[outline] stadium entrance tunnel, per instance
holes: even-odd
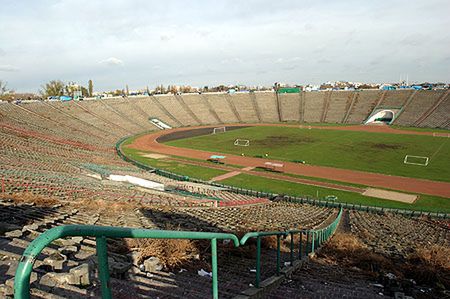
[[[376,109],[372,114],[367,120],[364,124],[391,124],[395,118],[399,111],[399,109]]]

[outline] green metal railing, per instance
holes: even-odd
[[[240,241],[240,245],[245,245],[248,240],[252,238],[256,238],[257,245],[256,260],[256,270],[255,287],[259,289],[261,277],[261,239],[265,237],[276,236],[277,238],[276,267],[276,272],[279,276],[281,265],[281,238],[290,235],[290,265],[293,266],[294,260],[294,235],[298,234],[300,235],[298,260],[303,258],[303,257],[315,252],[318,248],[332,236],[336,230],[342,217],[343,209],[341,208],[333,222],[323,228],[317,229],[290,230],[283,232],[251,232],[244,235]],[[303,236],[305,236],[305,244],[303,247]]]
[[[281,236],[287,236],[286,232],[251,232],[244,235],[240,241],[240,245],[245,245],[247,241],[251,238],[256,238],[257,245],[256,260],[256,273],[255,288],[259,288],[261,273],[261,238],[266,237],[273,236],[277,236],[277,263],[276,270],[278,275],[280,274],[281,254]]]
[[[16,270],[14,282],[14,294],[15,298],[30,298],[30,278],[34,263],[41,251],[53,241],[59,238],[71,236],[95,237],[99,271],[99,277],[101,284],[101,292],[103,298],[111,298],[111,292],[109,280],[109,273],[107,251],[107,243],[106,238],[146,238],[169,239],[202,239],[211,241],[212,269],[212,294],[213,298],[218,298],[218,289],[217,240],[222,239],[232,240],[235,246],[239,247],[239,240],[234,234],[182,231],[152,230],[144,229],[115,227],[82,225],[66,225],[52,228],[43,233],[30,243],[24,252]]]
[[[109,273],[107,249],[107,238],[144,238],[167,239],[206,239],[211,241],[212,269],[212,298],[218,298],[217,239],[224,239],[233,240],[234,246],[245,245],[250,238],[256,238],[257,247],[256,256],[256,270],[255,287],[260,288],[261,272],[261,239],[270,236],[277,236],[277,249],[276,274],[280,275],[281,265],[281,237],[291,236],[290,245],[290,263],[292,267],[294,260],[294,235],[299,234],[300,238],[298,260],[313,252],[333,235],[340,221],[342,214],[342,207],[335,220],[324,228],[307,230],[292,230],[281,232],[250,232],[244,235],[240,241],[234,234],[182,231],[154,230],[131,228],[85,225],[65,225],[52,228],[43,233],[33,240],[25,250],[19,263],[16,271],[14,285],[14,298],[30,298],[30,278],[34,263],[43,249],[56,239],[72,236],[95,237],[98,262],[98,269],[102,298],[111,298],[111,291],[109,281]],[[305,245],[303,245],[303,236],[305,236]]]

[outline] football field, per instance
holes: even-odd
[[[428,135],[394,134],[369,132],[317,129],[287,127],[256,126],[229,131],[221,133],[181,139],[167,142],[166,145],[209,151],[226,154],[242,155],[252,157],[266,157],[271,160],[292,161],[305,161],[307,164],[380,173],[401,176],[450,182],[450,142],[448,137],[435,137]],[[407,163],[412,162],[415,164],[405,164],[405,158],[408,154]],[[237,138],[245,142],[239,142],[235,145]]]

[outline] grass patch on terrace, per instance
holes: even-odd
[[[267,126],[269,127],[251,127],[229,131],[221,134],[214,134],[170,141],[167,145],[203,150],[228,154],[251,156],[261,156],[268,152],[268,159],[286,161],[305,160],[308,164],[403,176],[450,182],[450,155],[446,154],[450,151],[449,138],[440,138],[431,136],[394,134],[318,129],[313,129]],[[407,165],[403,163],[405,155],[423,156],[430,157],[429,166]],[[234,146],[235,139],[246,139],[250,141],[250,146]]]
[[[421,210],[435,212],[443,212],[450,213],[450,199],[425,195],[420,195],[420,197],[414,204],[409,204],[371,197],[367,197],[356,193],[325,188],[278,180],[259,177],[246,174],[241,174],[221,181],[222,184],[238,187],[266,192],[296,196],[307,196],[317,198],[318,191],[318,198],[322,199],[328,195],[334,195],[338,197],[337,202],[392,208],[408,209],[413,210]]]

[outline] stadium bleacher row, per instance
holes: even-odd
[[[242,233],[250,231],[263,231],[314,228],[324,226],[335,216],[335,209],[304,204],[277,202],[222,190],[213,190],[205,185],[177,181],[142,170],[120,159],[113,148],[121,137],[158,129],[148,119],[154,117],[174,127],[229,123],[320,122],[345,123],[362,123],[376,106],[403,106],[402,112],[396,120],[396,124],[450,128],[448,117],[449,93],[444,91],[392,92],[370,91],[350,92],[330,91],[295,94],[276,94],[268,92],[137,97],[69,102],[31,102],[0,104],[0,297],[12,296],[14,272],[24,248],[41,233],[55,226],[66,224],[87,224],[166,229]],[[68,238],[59,240],[44,250],[37,260],[32,277],[32,295],[38,298],[74,298],[100,295],[95,255],[95,241],[91,238]],[[166,269],[150,270],[135,258],[133,251],[118,241],[110,240],[111,286],[116,297],[169,297],[210,298],[210,280],[197,274],[198,268],[174,273]],[[432,244],[450,247],[448,228],[437,226],[427,220],[388,214],[378,215],[351,211],[349,215],[350,231],[375,251],[396,258],[403,257],[420,246]],[[226,298],[234,297],[254,282],[254,251],[248,252],[223,250],[220,257],[220,296]],[[134,176],[174,187],[176,191],[157,191],[107,179],[110,174]],[[261,252],[264,258],[263,279],[274,274],[274,251],[270,246]],[[195,262],[208,270],[209,266],[204,260]],[[403,246],[392,246],[394,239]],[[44,205],[32,198],[44,199]],[[285,260],[288,254],[285,250],[282,255]],[[305,276],[293,276],[300,280]]]
[[[448,102],[448,94],[444,91],[389,91],[365,90],[360,92],[343,91],[309,92],[297,94],[282,94],[276,95],[272,92],[259,92],[227,94],[214,93],[201,95],[191,94],[172,96],[155,96],[151,98],[159,104],[153,106],[147,113],[160,118],[175,127],[227,123],[251,123],[262,122],[266,123],[283,122],[304,122],[358,124],[366,120],[376,107],[403,108],[399,116],[394,123],[399,125],[447,128],[446,106]],[[147,98],[134,98],[128,102],[138,105],[143,101],[152,102]]]
[[[354,124],[362,123],[376,107],[402,108],[402,111],[395,120],[395,124],[406,126],[415,126],[447,128],[449,92],[445,90],[428,91],[396,90],[390,91],[364,90],[362,91],[341,91],[307,92],[296,94],[275,94],[271,92],[258,92],[225,94],[217,93],[172,95],[168,96],[135,97],[116,99],[107,99],[78,102],[41,102],[25,103],[18,107],[6,104],[2,105],[3,112],[18,117],[25,116],[39,120],[72,127],[76,130],[85,131],[86,127],[96,127],[95,133],[104,134],[106,129],[111,130],[117,135],[121,136],[139,131],[155,129],[148,121],[148,117],[157,117],[173,127],[228,123],[252,123],[261,122],[270,123],[282,121],[299,122],[343,123]]]

